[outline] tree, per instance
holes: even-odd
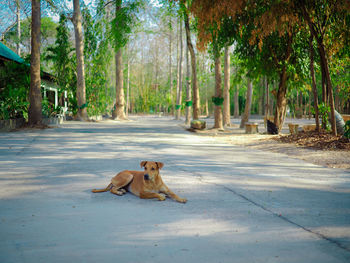
[[[20,20],[20,22],[15,24],[10,28],[8,30],[4,35],[6,42],[11,46],[20,48],[21,57],[26,55],[30,53],[31,47],[31,18],[29,17],[23,20]],[[57,23],[55,23],[51,17],[42,17],[41,20],[41,50],[43,50],[54,42],[56,31]],[[17,27],[20,26],[20,29]]]
[[[231,126],[230,116],[231,118],[230,109],[230,61],[229,46],[225,46],[224,65],[224,98],[223,117],[223,122],[224,126]]]
[[[76,80],[72,71],[74,66],[73,64],[72,55],[73,49],[69,40],[69,31],[67,23],[67,19],[66,15],[62,13],[60,16],[59,24],[56,29],[57,31],[55,44],[49,46],[46,50],[46,54],[45,59],[52,62],[52,68],[55,75],[57,79],[57,84],[62,90],[74,92],[75,94],[76,86]]]
[[[178,50],[178,60],[177,79],[177,91],[176,108],[176,112],[175,116],[176,120],[179,120],[180,119],[182,102],[182,72],[183,50],[182,31],[182,20],[180,17],[179,22],[180,20],[179,31],[179,46],[180,46]]]
[[[196,57],[193,45],[192,46],[189,18],[189,13],[188,9],[185,5],[184,1],[181,1],[180,4],[184,11],[184,19],[186,35],[187,44],[191,57],[191,66],[192,78],[192,82],[193,110],[193,119],[199,119],[200,115],[200,101],[199,90],[197,80]]]
[[[186,115],[185,124],[188,125],[190,124],[191,118],[191,108],[192,102],[191,97],[190,78],[190,71],[189,54],[188,47],[186,44],[186,50],[185,54],[186,62]]]
[[[28,120],[29,124],[33,126],[42,124],[42,102],[41,89],[40,66],[40,33],[41,17],[41,13],[40,0],[32,0],[32,11],[31,44],[31,58],[30,73],[31,79],[30,83],[29,100],[30,104],[28,114]]]
[[[318,132],[320,131],[319,118],[318,102],[318,98],[317,91],[315,74],[314,67],[314,57],[313,40],[313,36],[311,35],[309,40],[309,44],[310,52],[309,50],[310,56],[310,74],[312,82],[312,88],[314,99],[315,113],[316,129]]]
[[[350,6],[348,1],[344,0],[337,1],[335,0],[330,1],[315,0],[311,1],[296,1],[295,5],[297,5],[299,10],[301,10],[301,17],[307,22],[311,35],[316,39],[319,52],[323,78],[326,80],[327,90],[329,97],[331,112],[331,117],[332,131],[335,136],[337,133],[335,116],[335,112],[333,89],[329,67],[329,57],[335,53],[344,45],[346,37],[346,32],[349,25],[345,22],[349,15]],[[331,47],[327,48],[327,42],[331,42]],[[335,35],[337,39],[334,38]]]
[[[73,20],[75,36],[76,57],[77,61],[77,85],[76,94],[78,110],[77,115],[77,120],[88,120],[87,111],[86,93],[85,82],[84,57],[84,46],[82,28],[82,19],[79,0],[74,0],[73,3],[74,11],[73,16]]]
[[[123,72],[122,51],[122,46],[119,46],[119,47],[116,51],[115,59],[116,63],[116,100],[115,107],[112,113],[112,118],[114,119],[118,119],[122,120],[126,119],[125,112],[125,100],[124,95],[123,80],[124,82],[123,76]],[[116,28],[120,27],[119,23],[120,21],[118,20],[119,16],[122,11],[122,0],[116,0],[115,4],[116,6]],[[120,45],[118,42],[116,45]]]
[[[107,113],[113,102],[113,97],[115,97],[114,89],[111,88],[109,82],[111,75],[115,76],[115,70],[111,62],[113,61],[114,53],[109,43],[108,34],[110,27],[109,10],[110,6],[105,6],[104,0],[99,0],[96,14],[93,16],[88,8],[84,7],[82,11],[84,35],[84,52],[85,72],[86,94],[87,102],[88,100],[87,111],[89,116],[96,116]]]
[[[112,113],[112,118],[122,120],[126,119],[125,112],[125,102],[124,89],[123,80],[124,82],[123,73],[123,67],[122,52],[121,47],[116,53],[115,57],[116,65],[116,100],[115,109]]]
[[[222,105],[223,101],[222,92],[222,83],[221,73],[222,75],[221,66],[221,60],[219,47],[214,42],[213,45],[213,49],[215,65],[215,94],[213,98],[213,101],[215,105],[214,108],[214,120],[215,118],[214,124],[214,128],[221,129],[223,129],[223,124]]]
[[[18,55],[20,56],[20,45],[21,33],[21,29],[20,24],[21,26],[20,19],[20,1],[18,0],[16,0],[16,14],[17,30],[17,36],[18,42],[16,44],[16,50]]]
[[[253,88],[252,85],[252,81],[251,81],[248,76],[247,81],[247,91],[246,98],[245,109],[241,119],[240,128],[244,128],[246,123],[247,122],[248,122],[250,114],[252,101],[252,93]]]
[[[199,41],[198,45],[203,49],[208,43],[212,41],[215,34],[219,35],[228,42],[233,37],[240,45],[238,52],[252,63],[249,67],[252,71],[251,74],[256,74],[264,69],[267,63],[277,71],[279,76],[279,85],[276,96],[277,98],[277,105],[275,115],[275,123],[280,130],[283,123],[286,110],[287,101],[286,99],[288,74],[287,67],[292,57],[292,48],[294,32],[293,24],[289,20],[294,21],[294,16],[290,15],[289,19],[278,14],[285,10],[284,3],[277,3],[253,1],[233,1],[225,0],[213,3],[207,0],[195,0],[192,5],[192,9],[198,19],[198,35]],[[227,32],[221,28],[231,23],[231,32]],[[278,32],[271,24],[275,26],[274,23],[280,27]],[[208,27],[211,27],[213,32],[208,32]],[[213,24],[219,25],[212,28]],[[275,23],[278,19],[279,24]],[[224,33],[220,35],[220,31]]]
[[[113,41],[114,48],[116,53],[115,57],[116,65],[116,99],[115,108],[112,113],[112,117],[115,119],[126,119],[125,112],[125,102],[123,84],[123,73],[122,52],[122,48],[128,43],[129,39],[129,35],[132,31],[132,27],[135,25],[136,19],[133,15],[133,13],[136,13],[139,7],[140,3],[136,2],[129,2],[126,6],[122,6],[122,0],[115,0],[115,17],[112,21],[112,26],[111,30]]]

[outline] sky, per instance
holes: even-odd
[[[15,5],[15,0],[0,0],[0,34],[2,35],[5,30],[16,22]],[[48,16],[52,17],[55,22],[59,22],[59,14],[51,11],[47,6],[44,1],[41,2],[43,3],[42,10],[42,16]],[[31,0],[21,0],[22,3],[24,3],[25,10],[22,9],[21,14],[21,19],[25,19],[30,16],[31,4]],[[64,7],[68,10],[73,10],[73,0],[56,1],[54,0],[52,1],[59,3],[60,6]],[[95,5],[96,0],[84,0],[85,5],[93,9]],[[150,5],[156,7],[160,7],[162,4],[157,0],[149,0]]]
[[[14,0],[0,0],[0,34],[2,35],[7,28],[12,25],[16,23],[16,9]],[[21,13],[21,19],[25,19],[31,16],[31,0],[21,0],[22,4],[23,2]],[[49,10],[48,6],[45,1],[41,1],[42,3],[42,16],[48,16],[52,17],[55,22],[59,22],[59,14],[56,13]],[[58,2],[60,6],[64,6],[69,10],[73,10],[73,0],[66,0],[62,1],[53,1]],[[83,1],[87,6],[92,7],[95,0],[85,0]],[[156,0],[151,0],[156,2]]]

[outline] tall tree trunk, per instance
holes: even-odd
[[[342,111],[340,101],[340,88],[338,84],[335,88],[334,100],[335,102],[335,109],[339,112],[341,112]]]
[[[231,117],[230,110],[230,60],[229,47],[227,46],[225,47],[224,64],[224,96],[223,115],[223,122],[224,126],[231,126],[230,115]]]
[[[31,77],[30,82],[29,100],[30,104],[28,112],[29,124],[32,125],[41,125],[42,121],[42,102],[41,89],[40,66],[40,39],[41,17],[41,13],[40,0],[32,0],[32,16],[31,39],[31,54],[30,77]]]
[[[275,113],[274,122],[279,131],[281,131],[284,122],[286,111],[287,101],[286,97],[287,87],[287,77],[286,66],[284,66],[281,73],[280,74],[280,78],[279,85],[276,98],[276,109]]]
[[[172,74],[172,30],[170,27],[169,36],[169,87],[170,85],[169,90],[170,97],[172,100],[172,89],[173,85]],[[170,17],[170,24],[172,23],[171,16]],[[170,104],[172,104],[172,101],[170,101]],[[170,106],[169,104],[168,106]]]
[[[274,95],[272,90],[270,93],[269,100],[269,111],[270,115],[274,116],[273,115],[275,104],[275,93]],[[273,88],[271,89],[275,89],[277,85],[276,86],[276,81],[273,81]]]
[[[16,51],[19,56],[20,56],[20,49],[21,33],[21,29],[20,12],[20,0],[16,0],[16,14],[17,30],[17,36]]]
[[[123,78],[123,70],[122,51],[122,47],[120,47],[119,43],[116,43],[119,48],[116,52],[115,56],[116,68],[116,100],[115,107],[112,113],[112,118],[115,119],[124,120],[126,119],[125,112],[125,101],[123,83],[124,79]],[[115,3],[116,10],[115,11],[117,16],[120,11],[122,4],[122,0],[117,0]],[[118,27],[118,21],[116,26]],[[143,58],[143,53],[142,56]]]
[[[116,101],[115,108],[112,114],[112,118],[114,119],[125,120],[126,118],[124,108],[125,107],[123,83],[123,69],[122,54],[122,50],[120,47],[119,49],[116,53],[115,57],[116,65]]]
[[[258,108],[258,113],[261,117],[264,113],[264,97],[265,99],[264,92],[265,88],[264,83],[264,79],[266,78],[261,78],[260,82],[260,86],[259,90],[260,92]]]
[[[268,80],[266,75],[264,78],[265,93],[266,95],[265,101],[266,99],[265,106],[265,117],[268,117],[270,115],[269,110],[269,85]]]
[[[218,98],[222,98],[222,90],[221,65],[220,52],[215,52],[215,96],[218,100]],[[214,116],[215,120],[213,129],[214,128],[221,129],[223,129],[223,123],[222,106],[220,105],[214,105]]]
[[[287,78],[288,80],[287,68],[286,64],[288,64],[291,57],[292,51],[293,35],[291,35],[287,34],[288,39],[287,40],[287,45],[284,57],[282,58],[280,62],[283,62],[282,68],[281,68],[279,73],[280,77],[279,86],[277,91],[276,100],[276,109],[274,118],[274,122],[279,131],[281,131],[284,121],[286,113],[287,99],[286,100],[287,86]]]
[[[193,119],[199,119],[200,115],[200,102],[199,89],[197,85],[197,79],[196,62],[196,58],[193,45],[192,46],[190,31],[188,14],[186,8],[186,12],[184,12],[184,17],[186,34],[187,44],[188,48],[190,52],[191,58],[192,80],[193,98]]]
[[[82,28],[82,19],[79,0],[74,0],[73,5],[74,9],[73,20],[75,35],[76,58],[77,60],[77,87],[76,94],[78,107],[77,120],[87,120],[88,116],[87,115],[86,90],[85,85],[84,57],[84,48]]]
[[[309,41],[310,63],[310,73],[312,81],[312,88],[314,100],[315,119],[316,125],[316,129],[318,132],[320,131],[319,118],[318,102],[318,98],[317,91],[315,74],[314,67],[314,51],[312,41],[313,43],[313,37],[311,33]]]
[[[186,57],[185,55],[186,61],[186,117],[185,124],[188,125],[190,124],[191,118],[191,97],[190,78],[190,69],[189,56],[189,52],[187,44],[186,47]]]
[[[239,89],[238,85],[235,86],[234,101],[234,118],[239,118]]]
[[[318,40],[318,46],[319,52],[321,59],[323,62],[322,63],[324,67],[324,71],[327,85],[327,89],[329,96],[330,105],[331,111],[331,121],[332,133],[333,135],[337,135],[336,122],[335,115],[335,111],[334,100],[332,83],[331,82],[329,70],[328,63],[326,55],[324,48],[324,46],[321,40]]]
[[[128,58],[127,67],[127,78],[126,82],[127,88],[126,87],[127,95],[126,104],[126,108],[125,113],[126,111],[126,117],[128,116],[130,105],[130,58]]]
[[[251,108],[252,97],[253,89],[251,80],[248,77],[247,82],[247,89],[246,100],[244,113],[243,113],[240,125],[240,128],[244,128],[245,127],[245,123],[249,121],[250,114]]]
[[[179,51],[178,68],[177,91],[176,110],[176,120],[179,120],[181,115],[182,94],[182,70],[183,50],[182,31],[182,22],[180,18],[179,43]]]

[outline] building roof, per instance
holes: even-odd
[[[23,59],[13,51],[1,42],[0,43],[0,60],[2,59],[8,61],[14,61],[18,63],[25,63],[25,60]],[[42,71],[42,78],[44,79],[51,80],[55,80],[55,76],[49,73]],[[30,64],[26,63],[26,65],[30,66]]]
[[[9,48],[2,43],[0,41],[0,58],[2,58],[6,60],[10,60],[15,61],[19,63],[24,63],[24,60]]]

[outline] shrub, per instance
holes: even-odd
[[[350,120],[349,120],[345,123],[344,128],[344,137],[348,138],[349,140],[350,138]]]

